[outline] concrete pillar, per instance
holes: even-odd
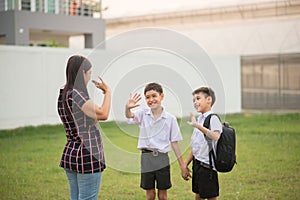
[[[94,47],[93,42],[93,35],[91,34],[84,34],[85,44],[85,48],[93,48]]]
[[[15,45],[23,45],[28,46],[30,42],[29,29],[28,27],[22,26],[16,26],[15,33],[15,37],[14,39]]]

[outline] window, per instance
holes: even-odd
[[[31,0],[22,0],[21,3],[21,10],[25,10],[30,11],[31,9]]]
[[[252,56],[245,56],[241,58],[242,71],[241,69],[242,77],[242,109],[300,109],[300,54],[282,54],[280,55]]]

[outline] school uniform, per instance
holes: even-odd
[[[192,192],[199,194],[201,198],[210,198],[214,197],[219,196],[219,190],[218,175],[213,162],[212,163],[213,169],[210,168],[209,155],[210,150],[205,135],[197,128],[195,128],[191,137],[191,143],[190,143],[194,158],[193,161]],[[212,116],[210,122],[210,130],[215,131],[219,131],[220,135],[222,132],[222,125],[220,121],[217,116]],[[197,121],[202,126],[205,120],[208,115],[214,113],[211,111],[209,111],[201,115],[200,115]],[[218,142],[214,141],[207,137],[212,143],[212,147],[215,153],[217,143]]]
[[[181,141],[182,137],[176,118],[172,115],[164,110],[164,108],[159,118],[155,119],[150,108],[144,108],[134,112],[134,118],[128,119],[128,123],[135,123],[139,125],[140,130],[137,148],[141,150],[141,187],[146,190],[155,188],[155,180],[157,184],[156,188],[162,190],[168,189],[172,186],[170,179],[170,169],[168,152],[172,151],[171,142]]]

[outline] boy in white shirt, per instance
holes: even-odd
[[[162,86],[157,83],[150,83],[145,86],[144,92],[145,98],[148,108],[139,109],[138,111],[132,113],[131,109],[139,106],[138,102],[141,100],[141,95],[136,94],[128,100],[125,110],[125,114],[128,119],[128,123],[138,123],[140,130],[137,148],[142,151],[141,158],[141,180],[140,187],[146,190],[146,199],[148,200],[155,199],[156,194],[155,187],[155,181],[158,192],[158,198],[161,200],[167,199],[167,189],[171,188],[170,172],[170,168],[168,152],[171,151],[171,145],[176,155],[181,169],[182,176],[184,179],[188,179],[189,171],[183,161],[178,142],[182,140],[181,133],[176,118],[172,115],[165,111],[161,104],[164,97]]]
[[[212,147],[215,152],[217,142],[222,132],[222,125],[220,121],[217,116],[213,115],[210,121],[210,130],[202,126],[207,116],[213,113],[211,109],[215,101],[215,95],[214,91],[210,88],[206,87],[197,88],[193,93],[194,108],[201,114],[196,122],[195,116],[191,112],[191,122],[188,122],[188,124],[194,127],[193,134],[191,138],[191,151],[185,163],[188,166],[192,160],[193,162],[192,189],[195,194],[195,199],[198,200],[206,199],[213,200],[217,200],[219,195],[219,190],[218,175],[213,163],[213,169],[211,169],[209,159],[209,150],[208,140],[212,141]]]

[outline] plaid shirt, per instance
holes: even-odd
[[[58,104],[58,113],[64,126],[66,132],[67,142],[63,151],[62,158],[61,157],[60,167],[79,173],[88,173],[101,172],[106,168],[103,149],[102,140],[99,129],[95,120],[85,115],[81,109],[82,105],[89,99],[88,95],[75,89],[71,89],[67,91],[66,96],[67,103],[67,108],[69,112],[67,112],[62,99],[62,88],[59,93]],[[71,112],[73,117],[69,117],[67,113]]]

